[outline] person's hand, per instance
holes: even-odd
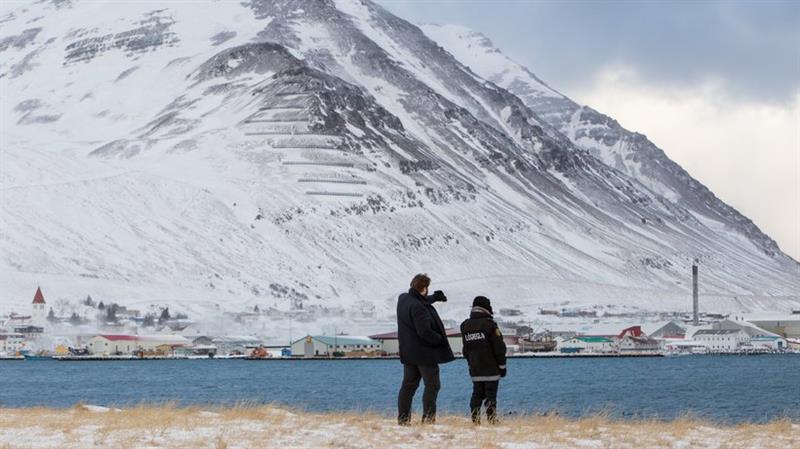
[[[500,370],[500,374],[501,378],[507,377],[506,376],[507,372],[507,368],[501,368]]]
[[[440,290],[436,290],[433,294],[433,302],[447,302],[447,298],[444,293]]]

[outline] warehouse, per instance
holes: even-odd
[[[743,318],[748,322],[760,328],[785,338],[800,338],[800,310],[795,313],[764,313],[747,315]]]
[[[618,348],[615,342],[610,338],[602,336],[577,336],[562,342],[559,346],[559,351],[562,353],[610,353],[617,352]]]
[[[703,344],[710,352],[734,352],[744,345],[749,345],[750,341],[750,337],[744,330],[738,329],[701,329],[694,334],[692,339],[697,343]]]
[[[371,338],[380,341],[382,346],[382,350],[388,355],[393,356],[399,355],[399,341],[397,331],[369,336]],[[460,331],[456,329],[447,329],[446,332],[450,346],[454,354],[461,354],[463,349],[463,344]]]
[[[293,342],[291,346],[291,352],[292,356],[309,358],[314,357],[330,357],[337,353],[344,355],[355,353],[362,355],[370,353],[380,354],[382,350],[382,346],[380,341],[368,337],[339,335],[333,336],[323,336],[319,335],[315,336],[307,335],[307,336]]]
[[[87,344],[88,349],[91,354],[100,355],[111,355],[132,354],[138,351],[151,352],[156,352],[159,346],[168,345],[174,348],[190,344],[189,340],[184,337],[176,335],[113,335],[105,334],[95,336],[90,339]]]

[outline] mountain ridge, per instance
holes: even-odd
[[[696,214],[694,203],[668,198],[648,184],[661,178],[636,176],[627,165],[605,164],[600,150],[585,145],[565,128],[556,118],[567,114],[531,101],[465,67],[470,64],[447,53],[417,27],[368,2],[256,2],[219,5],[213,18],[188,5],[174,4],[164,10],[127,2],[111,12],[98,3],[40,4],[10,12],[0,25],[0,71],[7,96],[3,104],[3,205],[1,245],[6,266],[2,271],[6,304],[37,280],[49,279],[69,297],[98,292],[136,303],[165,302],[208,313],[258,304],[278,306],[371,303],[390,316],[392,296],[417,271],[430,271],[460,302],[484,288],[527,309],[562,301],[670,309],[681,308],[687,291],[686,272],[694,259],[700,259],[710,305],[727,310],[798,306],[796,263],[778,251],[771,256],[758,248],[763,242],[726,226],[726,222]]]

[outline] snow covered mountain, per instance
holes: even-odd
[[[700,216],[712,218],[745,235],[768,255],[777,255],[780,251],[775,241],[760,231],[754,223],[720,200],[707,188],[692,177],[643,135],[622,128],[617,121],[587,106],[582,106],[549,86],[529,70],[506,56],[483,34],[459,25],[441,25],[427,24],[422,27],[425,33],[438,42],[476,73],[515,94],[532,110],[570,139],[574,144],[586,150],[609,166],[621,171],[645,184],[650,190],[680,204]]]
[[[352,305],[365,302],[390,315],[394,298],[416,271],[428,271],[457,305],[482,292],[525,310],[552,303],[633,305],[651,309],[686,309],[689,266],[695,258],[702,264],[704,305],[713,310],[781,309],[800,305],[798,265],[746,218],[719,200],[642,137],[623,130],[614,120],[571,102],[507,59],[508,72],[492,72],[499,52],[471,52],[473,38],[427,27],[425,32],[369,1],[253,1],[247,2],[171,3],[59,1],[6,5],[0,17],[0,65],[2,132],[0,243],[2,250],[0,306],[22,305],[39,282],[60,298],[106,297],[124,304],[171,303],[192,311],[234,310],[257,304],[287,308],[294,304]]]

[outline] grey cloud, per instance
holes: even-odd
[[[558,2],[474,1],[470,2],[383,0],[383,6],[412,21],[463,24],[486,34],[507,54],[530,68],[550,84],[568,94],[571,89],[589,82],[593,75],[611,66],[629,65],[655,84],[679,86],[701,82],[710,77],[725,82],[731,95],[744,99],[787,104],[800,88],[800,2],[783,1],[743,2],[720,1],[708,2],[633,2],[613,1],[583,2]]]

